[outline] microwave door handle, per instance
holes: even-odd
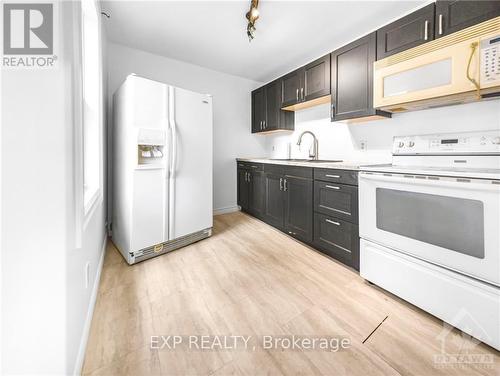
[[[481,99],[481,90],[480,86],[478,82],[470,73],[471,64],[474,56],[479,44],[478,42],[472,42],[470,45],[471,51],[469,57],[467,66],[466,75],[467,79],[473,84],[476,89],[477,99]]]

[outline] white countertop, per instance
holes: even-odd
[[[361,166],[366,165],[372,164],[374,163],[367,162],[363,163],[358,161],[352,161],[344,160],[340,162],[315,162],[292,160],[277,159],[263,158],[236,158],[237,161],[255,163],[259,163],[281,165],[311,167],[321,168],[336,169],[355,170],[359,170]]]
[[[344,160],[340,162],[315,162],[292,160],[263,158],[236,158],[237,161],[255,163],[295,166],[337,169],[376,172],[396,173],[405,174],[413,174],[457,177],[478,178],[500,180],[500,170],[490,169],[478,169],[440,168],[426,167],[412,168],[405,166],[394,166],[390,164],[374,164],[369,162],[365,162]]]

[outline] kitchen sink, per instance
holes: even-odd
[[[335,163],[342,162],[342,160],[326,160],[302,159],[283,159],[275,158],[270,160],[282,161],[299,162],[318,163]]]
[[[294,159],[286,158],[282,159],[278,158],[273,158],[270,160],[282,161],[299,162],[307,162],[311,160],[309,159]]]
[[[308,160],[308,162],[317,163],[333,163],[344,162],[341,160]]]

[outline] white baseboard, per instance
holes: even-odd
[[[213,214],[214,216],[224,214],[235,212],[240,210],[239,206],[230,206],[232,207],[227,207],[215,209],[213,210]]]
[[[103,243],[101,250],[101,254],[99,262],[97,268],[94,284],[92,288],[92,292],[90,298],[87,314],[82,333],[79,347],[74,370],[73,375],[81,375],[88,340],[95,306],[96,302],[100,279],[104,259],[106,250],[107,242],[107,235],[105,235]]]

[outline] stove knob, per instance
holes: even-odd
[[[400,141],[398,144],[398,147],[402,148],[403,146],[404,148],[404,142]]]
[[[496,145],[500,145],[500,137],[496,137],[492,139],[492,144]]]
[[[416,144],[412,141],[409,141],[409,142],[408,146],[411,147],[412,147]]]

